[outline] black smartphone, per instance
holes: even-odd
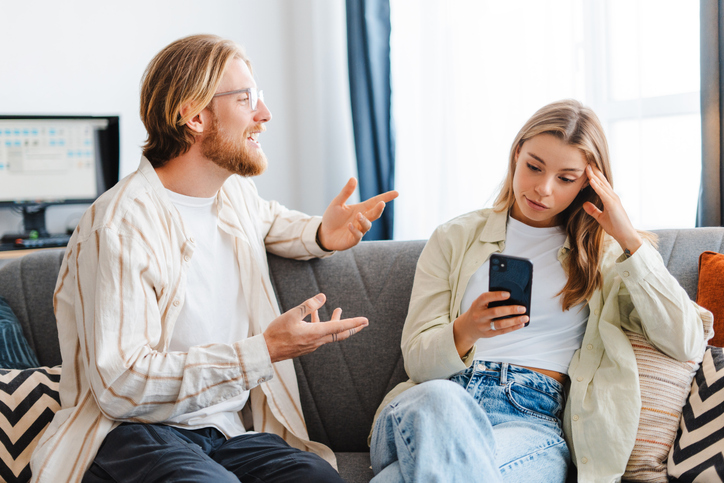
[[[526,308],[525,314],[518,314],[500,317],[500,319],[526,315],[530,318],[530,311],[532,284],[533,268],[532,262],[528,259],[495,253],[490,256],[489,262],[489,291],[502,291],[509,292],[510,296],[507,300],[488,303],[489,307],[513,305],[520,305]],[[529,326],[530,320],[524,326]]]

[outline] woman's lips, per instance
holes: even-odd
[[[543,211],[547,209],[548,209],[548,207],[540,203],[535,202],[531,200],[526,197],[526,199],[525,197],[527,203],[530,208],[536,211]]]

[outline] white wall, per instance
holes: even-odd
[[[290,207],[311,213],[320,214],[348,177],[355,174],[346,59],[344,0],[208,0],[204,2],[185,0],[127,0],[116,3],[87,0],[37,0],[30,2],[3,2],[0,35],[0,45],[4,46],[0,66],[0,114],[84,114],[121,116],[121,178],[137,168],[145,132],[138,115],[140,79],[147,64],[158,51],[175,39],[195,33],[211,33],[232,39],[244,46],[253,63],[258,83],[274,116],[261,140],[270,162],[268,172],[256,179],[261,196],[279,201]],[[59,232],[77,221],[84,207],[55,207],[48,210],[47,222],[50,231]],[[20,218],[9,210],[0,208],[0,233],[19,230]]]

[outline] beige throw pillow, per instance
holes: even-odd
[[[664,354],[650,344],[643,335],[624,330],[632,345],[638,366],[642,405],[635,445],[623,477],[624,481],[641,482],[667,482],[667,462],[669,453],[677,433],[682,410],[690,391],[693,378],[699,366],[699,361],[679,362]]]

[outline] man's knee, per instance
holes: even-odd
[[[317,482],[324,483],[344,483],[344,481],[333,467],[325,460],[313,453],[301,451],[289,456],[284,466],[284,477],[281,481],[298,482],[306,482],[313,483]]]

